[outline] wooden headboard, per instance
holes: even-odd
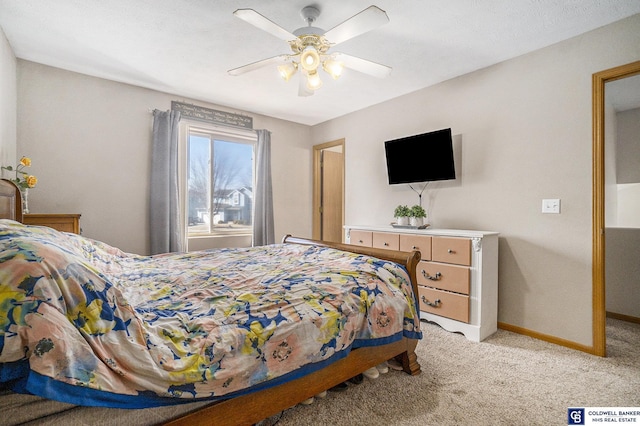
[[[6,179],[0,179],[0,219],[9,219],[21,222],[23,221],[22,204],[20,190],[17,185],[11,181]]]

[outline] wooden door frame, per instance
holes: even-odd
[[[313,146],[313,223],[313,232],[312,230],[313,239],[320,239],[321,235],[321,216],[320,212],[321,200],[321,190],[320,186],[321,176],[321,154],[322,150],[338,146],[342,146],[343,161],[342,168],[343,172],[342,181],[343,188],[342,203],[342,225],[344,225],[345,197],[344,193],[345,185],[345,164],[344,160],[345,150],[345,138],[340,139]]]
[[[593,166],[592,238],[593,249],[592,269],[593,277],[592,281],[593,303],[592,327],[593,333],[593,354],[600,356],[606,356],[606,314],[605,291],[605,165],[605,83],[640,74],[640,60],[632,63],[616,67],[593,74],[592,83],[593,119],[592,123],[593,131]]]

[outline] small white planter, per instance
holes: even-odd
[[[409,221],[411,226],[419,227],[424,225],[424,218],[420,217],[410,217],[410,219]]]
[[[409,224],[409,217],[403,216],[405,217],[398,217],[396,218],[397,222],[397,225],[404,226],[410,225]]]

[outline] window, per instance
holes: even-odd
[[[186,209],[188,214],[187,237],[252,235],[254,171],[254,150],[256,141],[255,132],[220,129],[213,127],[189,125],[186,132],[187,150],[187,177],[186,182],[187,190]]]

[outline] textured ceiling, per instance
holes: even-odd
[[[187,97],[310,125],[316,124],[561,41],[640,12],[640,0],[378,0],[285,0],[0,0],[0,24],[17,57],[77,72],[136,85]],[[327,30],[373,4],[386,11],[390,19],[388,24],[336,46],[333,50],[392,66],[390,77],[380,79],[349,70],[336,82],[323,73],[324,86],[311,97],[299,97],[297,81],[284,82],[272,66],[238,76],[228,76],[227,70],[289,51],[287,43],[233,16],[233,11],[239,8],[252,8],[289,31],[305,26],[299,10],[311,3],[322,11],[314,26]]]

